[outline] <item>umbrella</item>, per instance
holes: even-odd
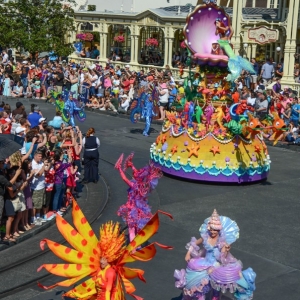
[[[0,134],[0,160],[3,160],[7,158],[14,153],[21,149],[23,147],[19,144],[17,143],[12,140],[11,139],[9,135],[8,136],[4,134]]]

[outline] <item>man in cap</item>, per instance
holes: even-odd
[[[46,123],[47,118],[41,117],[39,120],[39,127],[40,131],[44,131],[44,127],[48,126],[47,125],[47,121]]]

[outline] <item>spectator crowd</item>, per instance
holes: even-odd
[[[85,142],[80,129],[62,125],[60,129],[56,131],[53,127],[49,126],[46,119],[37,105],[31,105],[31,111],[27,112],[21,102],[17,102],[15,108],[11,108],[9,104],[1,103],[0,108],[0,133],[15,135],[14,139],[19,141],[21,150],[13,153],[5,159],[0,160],[0,217],[2,237],[3,242],[15,242],[25,232],[52,219],[58,214],[63,215],[72,200],[72,196],[77,197],[77,184],[81,170],[81,162],[80,155]]]

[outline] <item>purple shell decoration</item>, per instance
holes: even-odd
[[[188,141],[185,141],[184,144],[184,146],[188,146],[189,142],[188,144]]]
[[[165,142],[162,147],[162,151],[166,151],[168,147],[168,143],[166,142]]]
[[[255,156],[254,156],[250,159],[254,162],[258,161],[257,160]]]
[[[215,35],[216,28],[214,23],[217,18],[222,19],[226,27],[227,26],[229,17],[224,11],[221,7],[215,6],[208,6],[204,5],[199,8],[194,10],[188,18],[187,23],[185,27],[184,32],[186,39],[186,43],[192,52],[198,60],[198,63],[202,65],[208,64],[214,66],[220,66],[222,67],[227,66],[228,58],[226,55],[219,55],[211,54],[212,48],[212,44],[217,42],[216,41],[220,38]],[[198,39],[200,35],[201,39]]]
[[[228,157],[226,157],[225,160],[226,162],[230,162],[230,158]]]

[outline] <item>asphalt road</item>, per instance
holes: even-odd
[[[215,207],[221,215],[226,215],[237,222],[240,228],[240,238],[232,247],[232,253],[243,262],[244,268],[251,266],[257,274],[255,299],[262,300],[287,299],[298,300],[300,293],[300,261],[298,253],[300,248],[299,195],[300,164],[299,153],[279,148],[268,147],[272,162],[270,175],[267,181],[249,185],[221,185],[183,181],[179,179],[165,176],[161,179],[157,188],[150,198],[154,211],[159,208],[172,214],[175,221],[171,221],[162,216],[159,233],[155,236],[156,240],[165,244],[174,246],[173,251],[159,250],[156,256],[151,262],[134,265],[144,268],[147,284],[134,281],[137,289],[136,294],[146,299],[159,300],[181,300],[180,291],[174,287],[173,271],[177,268],[184,268],[185,245],[189,240],[191,236],[199,236],[198,230],[204,219],[211,215]],[[100,157],[114,163],[123,152],[126,156],[134,151],[134,162],[137,167],[143,167],[149,159],[149,149],[160,130],[160,126],[152,125],[153,132],[149,138],[141,135],[143,123],[131,124],[129,120],[95,113],[87,113],[87,120],[79,125],[84,133],[90,126],[96,128],[96,134],[101,140]],[[118,207],[126,201],[127,195],[126,191],[127,187],[120,178],[117,171],[100,163],[100,171],[109,185],[111,195],[110,200],[103,214],[93,226],[95,230],[104,222],[111,219],[120,221],[116,214]],[[61,299],[62,288],[41,293],[38,287],[22,292],[22,297],[17,296],[9,299]],[[51,119],[54,114],[54,107],[48,104],[38,103],[45,116]],[[231,299],[224,296],[222,299]]]

